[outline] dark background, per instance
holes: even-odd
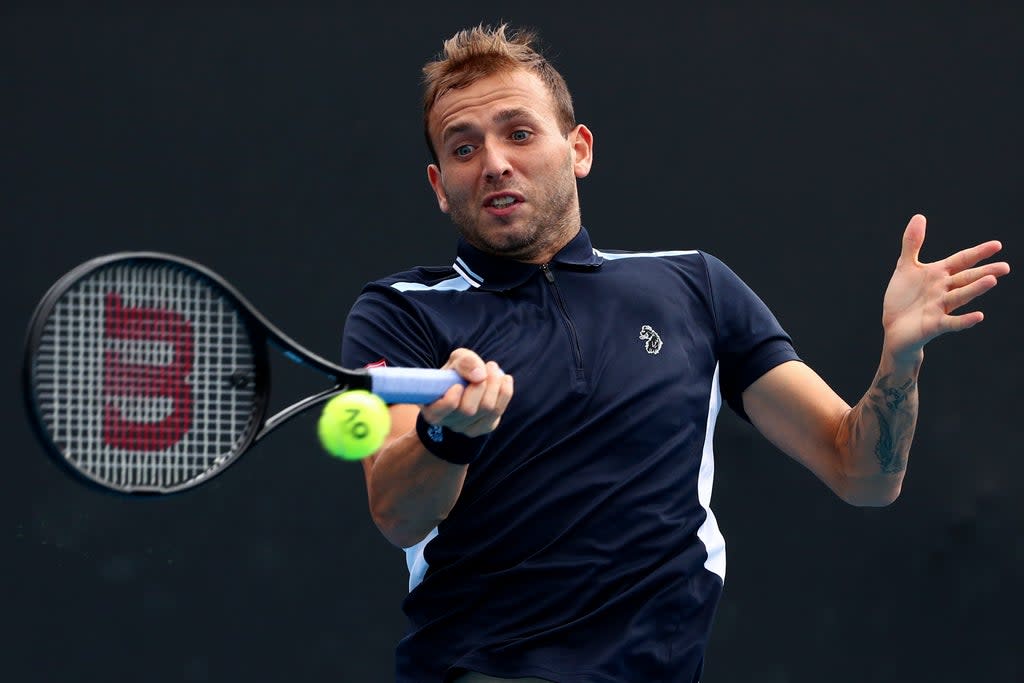
[[[544,3],[493,11],[479,2],[242,8],[236,5],[106,10],[4,5],[0,13],[0,225],[8,264],[3,273],[6,438],[2,499],[4,679],[15,681],[388,681],[394,644],[403,629],[404,557],[377,533],[366,511],[361,467],[327,458],[314,443],[314,414],[290,424],[216,480],[185,495],[156,500],[125,500],[83,488],[46,459],[23,418],[19,377],[23,334],[34,305],[53,280],[87,257],[127,249],[165,250],[198,260],[227,277],[289,335],[335,359],[344,315],[364,281],[411,265],[450,263],[454,233],[426,184],[419,106],[419,68],[454,30],[484,21],[536,26],[575,94],[577,115],[596,135],[596,166],[581,186],[584,222],[603,249],[702,248],[724,258],[773,307],[805,358],[851,403],[869,386],[879,355],[881,299],[910,214],[930,217],[925,261],[995,236],[1018,267],[1024,16],[1019,3],[926,3],[878,8],[698,4],[673,10],[635,2],[615,6]],[[1010,275],[981,305],[988,317],[981,327],[930,345],[921,380],[921,416],[904,494],[883,510],[848,507],[731,413],[723,413],[716,441],[716,511],[729,544],[729,576],[708,655],[705,683],[1017,681],[1021,667],[1022,467],[1022,352],[1017,275]],[[321,386],[319,378],[289,371],[275,378],[278,404]]]

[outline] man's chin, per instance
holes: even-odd
[[[537,239],[535,233],[517,229],[512,226],[505,226],[496,228],[486,228],[472,232],[460,229],[461,234],[468,242],[482,251],[498,255],[516,258],[525,253],[529,253],[536,245]]]
[[[516,259],[522,259],[531,256],[535,249],[536,241],[524,240],[489,240],[482,243],[481,250],[496,255]]]

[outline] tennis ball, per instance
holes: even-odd
[[[359,460],[372,454],[380,448],[390,431],[391,419],[389,410],[385,402],[376,395],[364,390],[353,390],[339,394],[331,399],[325,404],[317,424],[318,437],[325,450],[332,455],[348,460]]]

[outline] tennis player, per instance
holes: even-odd
[[[581,222],[576,180],[589,175],[595,138],[576,118],[563,76],[533,47],[533,36],[504,27],[464,30],[445,42],[443,54],[425,66],[424,124],[433,159],[426,172],[441,210],[451,215],[460,235],[455,261],[448,267],[412,269],[368,284],[346,319],[342,364],[455,368],[468,382],[429,406],[394,405],[391,438],[365,463],[370,509],[383,535],[407,552],[411,589],[403,605],[410,627],[396,649],[398,682],[548,681],[582,683],[697,681],[726,570],[724,541],[710,507],[714,465],[711,437],[723,401],[851,505],[885,506],[900,494],[917,415],[919,371],[927,341],[980,323],[982,312],[953,313],[989,289],[1010,269],[1006,262],[977,265],[1000,250],[999,242],[985,242],[932,264],[917,261],[925,236],[925,217],[911,217],[883,304],[884,341],[878,371],[864,396],[852,408],[798,357],[789,337],[763,302],[721,261],[704,251],[615,252],[596,249]]]

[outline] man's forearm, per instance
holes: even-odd
[[[837,447],[841,455],[843,471],[846,477],[848,500],[861,505],[885,505],[893,501],[899,494],[915,429],[918,411],[918,374],[924,354],[910,361],[898,362],[885,355],[871,387],[860,401],[851,410],[837,436]]]
[[[427,452],[414,429],[392,441],[374,457],[368,479],[370,508],[375,523],[389,541],[399,547],[409,547],[418,542],[448,515],[458,498],[465,478],[467,467],[448,463]]]

